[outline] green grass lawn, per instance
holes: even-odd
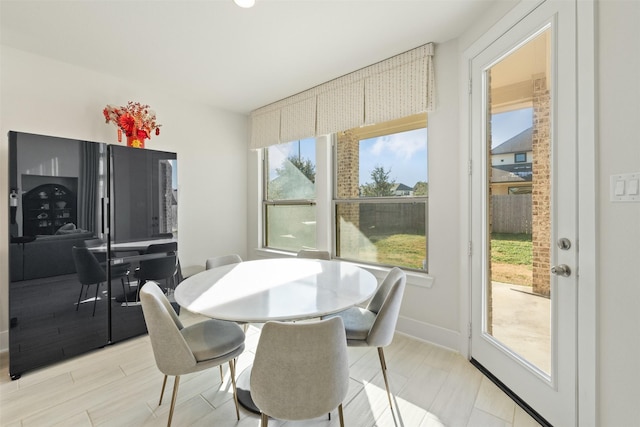
[[[492,280],[516,284],[531,285],[532,257],[532,239],[530,234],[514,234],[492,233],[491,241]],[[423,260],[427,259],[426,250],[426,239],[425,235],[404,234],[368,236],[368,240],[374,246],[367,249],[361,249],[356,258],[366,261],[374,262],[386,265],[395,265],[412,269],[423,270]],[[316,219],[308,207],[294,209],[288,208],[281,211],[275,210],[271,212],[270,221],[272,232],[269,241],[269,245],[276,248],[295,251],[304,246],[314,247],[315,242],[315,230],[303,228],[299,229],[291,229],[292,222],[302,224]],[[292,216],[297,220],[291,221]]]
[[[492,262],[496,262],[519,265],[532,265],[532,239],[530,234],[513,234],[493,233],[491,241],[491,254]]]
[[[491,279],[495,281],[520,285],[532,286],[532,242],[531,235],[527,234],[511,234],[493,233],[491,241]]]
[[[370,238],[376,249],[377,253],[377,262],[383,264],[400,266],[417,269],[422,269],[423,261],[426,257],[426,240],[425,236],[401,234],[389,236],[379,237],[373,237]]]
[[[369,241],[359,246],[353,258],[368,262],[379,263],[385,265],[394,265],[413,269],[422,270],[424,260],[428,258],[426,252],[426,239],[425,235],[407,234],[383,235],[367,235],[362,234],[358,237]],[[528,234],[515,234],[493,233],[491,237],[491,260],[492,280],[516,284],[531,285],[532,267],[532,236]],[[268,218],[270,233],[268,245],[272,247],[287,250],[296,251],[303,247],[313,247],[315,243],[315,229],[305,225],[315,221],[315,211],[308,206],[300,207],[291,207],[287,206],[269,210]],[[291,224],[306,224],[296,228]]]
[[[491,241],[492,280],[524,285],[531,285],[532,257],[532,240],[530,234],[513,234],[493,233]],[[377,263],[400,266],[418,269],[422,269],[422,262],[425,257],[426,238],[424,236],[401,234],[389,236],[371,236],[370,239],[375,246]]]

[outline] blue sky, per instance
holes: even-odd
[[[390,172],[389,176],[390,180],[412,187],[419,181],[427,181],[427,130],[424,128],[360,141],[360,172],[359,181],[360,185],[372,182],[371,173],[376,166],[383,166],[386,172]]]
[[[269,173],[271,178],[275,177],[275,169],[280,168],[283,162],[291,155],[300,155],[301,158],[310,159],[314,164],[316,163],[315,144],[315,138],[308,138],[303,140],[282,144],[274,145],[269,147],[269,165],[270,169]]]
[[[412,187],[417,181],[428,181],[427,158],[427,129],[419,129],[414,131],[405,132],[361,141],[360,148],[360,185],[372,181],[370,174],[376,165],[382,165],[386,171],[392,170],[389,177],[397,183],[402,183]],[[492,148],[500,144],[532,126],[532,108],[527,108],[504,113],[492,115]]]
[[[169,160],[169,162],[172,166],[172,187],[174,190],[177,189],[177,160]]]
[[[509,112],[492,115],[491,121],[492,125],[492,148],[494,148],[507,140],[532,126],[532,108],[526,108],[524,109],[516,110]]]

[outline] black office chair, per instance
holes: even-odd
[[[156,281],[164,280],[166,285],[166,290],[175,288],[175,278],[178,273],[177,248],[177,242],[149,245],[144,254],[167,254],[162,257],[140,261],[140,265],[134,274],[138,281],[138,293],[146,281]]]
[[[81,284],[81,288],[75,311],[78,311],[84,287],[86,286],[85,293],[85,298],[91,285],[96,285],[96,291],[94,299],[93,313],[92,316],[95,316],[96,306],[100,285],[107,280],[107,276],[105,268],[98,260],[94,254],[86,247],[72,247],[72,254],[78,278]],[[124,282],[124,278],[128,277],[129,271],[128,266],[125,265],[111,268],[111,278],[114,279],[120,278],[122,285],[122,289],[125,296],[125,301],[128,306]]]
[[[105,241],[99,238],[85,239],[84,244],[92,253],[100,263],[102,267],[106,270],[107,266],[107,258],[106,245]],[[131,270],[131,263],[128,262],[120,264],[111,267],[112,275],[119,276],[124,273],[127,281],[128,294],[132,294],[129,274]],[[123,297],[126,304],[128,305],[127,293],[123,291]],[[90,248],[95,248],[103,246],[106,249],[98,251],[92,250]]]

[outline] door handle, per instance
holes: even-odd
[[[571,270],[569,266],[565,264],[561,264],[556,266],[551,267],[551,273],[558,276],[569,277],[571,274]]]
[[[571,247],[571,241],[567,238],[559,238],[557,242],[558,247],[562,250],[569,250]]]

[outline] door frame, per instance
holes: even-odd
[[[576,89],[579,107],[577,113],[578,169],[578,213],[579,229],[577,238],[579,246],[578,259],[580,283],[577,294],[577,378],[576,383],[577,419],[580,426],[595,427],[598,421],[597,366],[598,337],[597,332],[597,230],[596,226],[597,194],[596,94],[595,60],[596,23],[596,0],[578,0],[576,7]],[[467,179],[461,179],[460,253],[469,255],[461,260],[460,281],[460,332],[459,348],[462,355],[470,360],[471,302],[471,202],[471,98],[469,89],[472,72],[471,65],[472,59],[499,38],[545,0],[524,0],[517,4],[461,53],[459,78],[460,96],[460,148],[460,173],[467,173]]]

